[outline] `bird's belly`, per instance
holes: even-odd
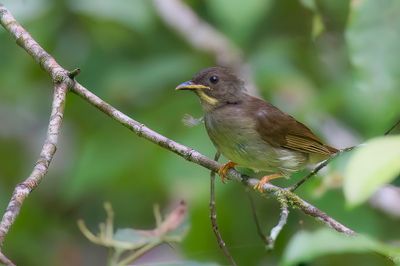
[[[262,140],[252,125],[235,124],[234,120],[230,121],[231,123],[216,124],[209,121],[205,120],[208,134],[216,147],[225,157],[241,166],[252,169],[256,171],[260,171],[274,173],[278,172],[287,176],[303,167],[308,160],[307,155],[299,152],[278,147],[273,147],[266,142]]]

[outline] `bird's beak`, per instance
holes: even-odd
[[[196,84],[191,81],[187,81],[182,83],[175,88],[175,90],[199,90],[210,89],[210,87],[198,84]]]

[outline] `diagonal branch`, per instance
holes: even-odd
[[[3,254],[2,254],[0,250],[0,262],[4,264],[5,265],[10,266],[14,266],[16,265]]]
[[[301,179],[296,183],[287,189],[289,189],[292,193],[308,180],[314,176],[321,170],[325,167],[334,159],[344,153],[351,151],[359,146],[353,146],[351,147],[345,148],[340,150],[336,153],[332,155],[327,159],[326,159],[318,164],[313,170],[304,177]]]
[[[15,40],[17,44],[27,52],[40,66],[44,70],[50,75],[54,83],[63,82],[67,83],[68,87],[72,86],[73,80],[68,77],[69,72],[60,66],[53,57],[44,50],[32,37],[16,20],[13,16],[8,10],[5,6],[0,3],[0,23],[8,32]]]
[[[308,180],[314,176],[322,169],[328,165],[332,160],[344,153],[351,151],[361,145],[357,145],[351,147],[345,148],[340,150],[327,159],[321,162],[308,174],[296,183],[290,187],[288,189],[293,192],[297,189]],[[393,126],[384,133],[384,136],[389,135],[400,123],[400,118]]]

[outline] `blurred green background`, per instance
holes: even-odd
[[[227,37],[242,51],[244,59],[249,65],[260,95],[307,124],[328,143],[340,147],[350,146],[382,134],[394,123],[400,112],[400,2],[395,0],[373,1],[252,0],[246,1],[215,0],[199,1],[184,1],[199,16]],[[105,265],[108,250],[91,244],[78,230],[76,221],[81,218],[95,231],[99,222],[104,220],[103,201],[110,201],[116,214],[114,223],[119,227],[151,228],[155,225],[151,207],[158,202],[165,211],[183,198],[188,204],[191,229],[184,241],[172,249],[167,246],[159,250],[168,256],[202,262],[226,263],[211,230],[208,207],[209,191],[209,172],[138,137],[75,95],[69,93],[58,151],[45,179],[27,200],[4,245],[4,252],[19,265]],[[202,125],[191,128],[184,126],[181,120],[184,114],[201,117],[201,110],[196,97],[188,93],[175,93],[174,88],[201,69],[216,64],[215,56],[197,50],[162,20],[152,1],[62,0],[2,0],[5,5],[41,45],[66,69],[82,68],[82,72],[77,79],[90,90],[128,115],[166,136],[212,157],[215,151]],[[0,211],[4,210],[15,185],[28,176],[38,156],[46,130],[52,94],[51,80],[25,52],[0,27]],[[239,265],[275,265],[285,262],[299,243],[292,239],[301,230],[311,231],[324,226],[296,210],[291,211],[288,224],[279,237],[275,249],[268,253],[257,235],[245,189],[241,184],[230,182],[226,185],[217,182],[217,204],[220,229],[227,244]],[[366,203],[354,209],[347,208],[341,188],[341,174],[346,162],[346,156],[332,163],[332,167],[300,189],[299,194],[335,218],[357,231],[384,242],[393,243],[400,240],[399,217],[390,217]],[[374,252],[363,252],[350,249],[306,260],[298,265],[393,265],[390,260]],[[278,221],[279,207],[276,200],[253,193],[263,228],[271,228]],[[309,247],[328,244],[331,239],[323,239]],[[276,184],[287,185],[295,182],[283,180]],[[157,259],[157,252],[148,255]]]

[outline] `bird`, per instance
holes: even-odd
[[[244,82],[229,68],[217,66],[204,69],[194,75],[192,79],[182,83],[175,88],[179,91],[188,90],[194,92],[199,98],[203,110],[205,127],[209,137],[216,148],[229,161],[221,166],[218,171],[223,183],[225,183],[227,172],[236,166],[248,168],[256,172],[266,173],[253,188],[262,191],[265,184],[274,179],[282,177],[290,178],[291,174],[300,170],[306,166],[313,157],[322,160],[338,152],[338,149],[325,144],[305,125],[268,102],[260,98],[249,95],[246,90]]]

